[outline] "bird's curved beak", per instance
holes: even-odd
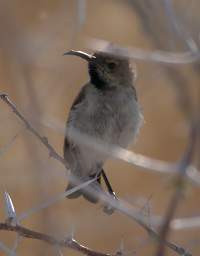
[[[70,51],[64,53],[63,55],[72,55],[80,57],[85,60],[89,62],[90,61],[95,58],[94,56],[81,51],[70,50]]]

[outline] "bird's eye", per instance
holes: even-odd
[[[111,62],[107,63],[108,68],[111,70],[116,69],[114,68],[118,65],[114,62]]]

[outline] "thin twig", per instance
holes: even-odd
[[[197,126],[196,123],[193,123],[191,130],[190,140],[188,148],[182,160],[182,164],[180,166],[180,170],[176,180],[176,188],[174,193],[169,204],[166,215],[165,220],[160,232],[160,239],[161,237],[160,243],[158,247],[156,256],[162,256],[164,255],[165,247],[163,241],[166,240],[168,233],[169,233],[170,223],[173,217],[183,193],[184,185],[184,181],[188,165],[190,165],[193,157],[196,143],[196,139],[198,134]]]
[[[60,240],[52,236],[29,229],[19,225],[14,226],[10,224],[6,223],[0,223],[0,230],[10,231],[15,232],[21,236],[22,237],[33,239],[40,240],[49,244],[54,245],[61,247],[69,248],[82,253],[82,254],[90,256],[113,256],[117,254],[108,254],[95,251],[78,243],[76,240],[72,239],[64,239]]]
[[[164,5],[166,14],[167,14],[169,23],[173,26],[170,26],[174,29],[174,33],[175,33],[179,36],[181,40],[187,47],[191,52],[197,52],[199,51],[198,47],[196,43],[192,37],[191,38],[188,32],[187,32],[180,22],[177,16],[177,12],[176,15],[173,6],[173,4],[171,0],[163,0]]]
[[[9,256],[13,256],[16,255],[16,251],[19,245],[22,240],[22,238],[17,232],[17,235],[13,245],[12,252]]]
[[[190,217],[174,219],[170,222],[170,227],[176,230],[189,229],[199,229],[200,227],[200,216],[196,216],[194,217]]]
[[[6,153],[16,140],[18,137],[20,133],[20,131],[12,137],[6,145],[1,148],[0,149],[0,156],[1,156]]]
[[[5,245],[4,244],[4,243],[0,241],[0,251],[2,251],[11,256],[15,256],[12,254],[12,250]]]
[[[68,166],[65,160],[59,155],[57,153],[53,147],[49,144],[47,137],[41,136],[37,131],[26,119],[18,110],[15,105],[11,102],[7,94],[0,94],[0,98],[10,107],[11,107],[12,111],[18,116],[25,125],[27,129],[37,137],[44,146],[46,146],[49,152],[50,157],[52,157],[60,162],[65,166],[68,167]]]
[[[85,0],[77,0],[77,15],[78,23],[80,27],[84,24],[86,20],[86,15],[87,17],[86,13],[87,1]]]
[[[176,52],[160,50],[149,51],[147,50],[134,47],[123,47],[116,44],[115,45],[114,44],[112,49],[108,49],[109,42],[105,40],[102,40],[98,38],[91,38],[84,40],[86,41],[86,45],[90,47],[92,50],[99,51],[103,51],[116,54],[120,56],[131,58],[137,60],[142,60],[160,63],[177,65],[184,64],[195,63],[199,61],[200,57],[200,52],[193,52],[189,51],[181,52]]]
[[[40,211],[41,210],[46,208],[53,204],[54,204],[62,199],[66,198],[69,195],[73,193],[86,187],[90,184],[96,180],[96,178],[93,179],[88,181],[87,181],[78,185],[73,188],[66,191],[45,201],[23,213],[17,217],[17,221],[18,223],[27,218],[31,215]]]

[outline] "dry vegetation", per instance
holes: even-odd
[[[68,255],[80,255],[81,252],[92,255],[96,252],[129,255],[167,255],[198,255],[200,248],[200,209],[199,204],[200,180],[198,170],[200,170],[200,147],[199,120],[200,98],[199,75],[200,71],[199,14],[200,5],[198,0],[161,0],[92,0],[34,1],[14,0],[0,2],[0,95],[0,175],[0,255]],[[120,205],[102,196],[102,200],[117,209],[111,216],[104,213],[102,204],[93,205],[81,199],[67,200],[63,195],[67,182],[62,153],[65,121],[70,107],[82,84],[88,79],[86,65],[80,59],[63,57],[62,53],[71,48],[92,51],[101,47],[102,40],[113,42],[125,48],[126,52],[135,57],[138,68],[137,92],[146,119],[136,144],[130,150],[150,158],[140,158],[134,154],[128,156],[122,151],[106,164],[107,174],[120,200]],[[9,193],[13,201],[18,219],[25,229],[5,221],[7,217],[5,213],[4,191]],[[41,238],[54,246],[41,241],[21,238],[27,235]],[[19,113],[28,120],[28,127],[15,115]],[[52,158],[47,143],[43,136],[47,137],[48,141],[55,151]],[[9,99],[17,106],[18,113],[14,106],[7,101],[3,93],[9,94]],[[29,124],[43,137],[38,139],[30,128]],[[80,247],[76,240],[89,248]],[[151,161],[156,158],[163,161]],[[6,229],[18,232],[6,232]],[[31,229],[37,232],[29,234]],[[72,234],[76,241],[71,241]],[[161,242],[167,239],[168,244]],[[65,247],[72,248],[69,252]]]

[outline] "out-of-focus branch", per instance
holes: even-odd
[[[103,50],[103,51],[117,54],[120,56],[122,56],[135,59],[136,60],[141,60],[150,61],[167,64],[187,64],[191,63],[196,62],[200,59],[200,52],[192,52],[188,51],[182,52],[176,52],[160,50],[148,51],[147,50],[134,47],[122,47],[115,45],[115,47],[108,49],[105,48],[109,45],[109,41],[93,38],[88,38],[90,39],[86,39],[86,45],[90,47],[91,49],[96,50]]]
[[[148,170],[148,173],[155,173],[168,174],[166,175],[172,174],[176,174],[179,169],[179,161],[174,163],[152,158],[141,154],[135,153],[131,151],[116,145],[106,145],[101,141],[86,135],[87,134],[81,134],[74,130],[75,136],[74,140],[78,139],[82,143],[100,152],[108,154],[110,157],[124,161],[139,168],[136,170],[144,170],[142,171]],[[64,135],[65,131],[64,124],[58,120],[55,119],[49,116],[47,120],[44,119],[40,124]],[[200,186],[200,173],[194,165],[190,165],[187,169],[187,177],[194,185]]]
[[[180,23],[178,18],[177,15],[174,10],[172,1],[170,0],[163,0],[164,6],[165,11],[168,17],[168,19],[169,23],[173,26],[171,26],[175,33],[179,36],[181,40],[187,47],[191,52],[197,52],[199,51],[198,47],[196,43],[193,39],[193,38],[189,36],[189,34]]]
[[[87,0],[77,0],[77,16],[79,17],[77,17],[79,25],[80,26],[81,26],[85,23],[86,19],[86,12],[87,4]]]
[[[82,245],[72,238],[64,239],[60,240],[52,236],[42,233],[31,230],[19,225],[14,226],[8,223],[0,223],[0,230],[10,231],[15,232],[21,236],[22,237],[33,239],[40,240],[47,243],[55,246],[56,245],[60,247],[62,247],[69,248],[82,253],[82,254],[90,256],[115,256],[119,255],[118,253],[114,254],[108,254],[95,251],[89,248]]]
[[[5,244],[0,241],[0,251],[2,251],[6,253],[7,255],[12,256],[16,256],[13,251],[6,246],[4,245]]]
[[[170,228],[174,229],[175,230],[192,229],[199,229],[200,227],[200,216],[194,216],[196,217],[191,217],[183,218],[173,219],[170,224]]]
[[[74,131],[75,140],[76,139],[80,141],[84,144],[91,146],[96,150],[105,152],[107,149],[109,155],[114,158],[119,159],[134,165],[141,168],[150,170],[155,171],[161,173],[168,173],[175,174],[179,169],[179,163],[171,163],[148,157],[140,154],[136,154],[126,149],[116,146],[112,146],[112,145],[107,148],[106,149],[105,144],[102,144],[101,141],[96,142],[92,138],[85,135],[79,134],[78,132]],[[61,163],[67,168],[69,167],[66,162],[55,150],[49,143],[47,138],[40,135],[37,131],[18,110],[13,102],[9,99],[8,95],[4,94],[0,94],[0,97],[24,123],[28,130],[36,136],[44,146],[46,146],[49,151],[50,156],[57,160]],[[187,169],[187,177],[193,182],[197,185],[200,185],[200,176],[198,171],[193,165],[189,165]]]
[[[176,179],[176,186],[175,191],[172,197],[168,207],[164,223],[161,229],[160,234],[160,239],[161,237],[160,243],[157,250],[156,256],[162,256],[164,255],[165,247],[163,241],[167,238],[168,232],[169,234],[170,223],[173,217],[184,191],[184,181],[186,173],[187,167],[191,164],[194,153],[195,148],[198,134],[198,124],[194,123],[191,129],[190,142],[181,163],[179,172]]]
[[[49,199],[42,203],[32,208],[20,215],[19,216],[17,219],[17,223],[19,223],[20,222],[26,218],[30,217],[31,215],[36,213],[54,204],[62,199],[66,199],[67,196],[79,190],[83,189],[96,180],[96,178],[93,179],[85,182],[84,182],[79,185],[75,186],[75,187],[64,192],[54,197]]]
[[[1,148],[0,149],[0,156],[7,152],[8,150],[13,144],[19,135],[20,132],[18,132],[15,136],[11,138],[7,144]]]

